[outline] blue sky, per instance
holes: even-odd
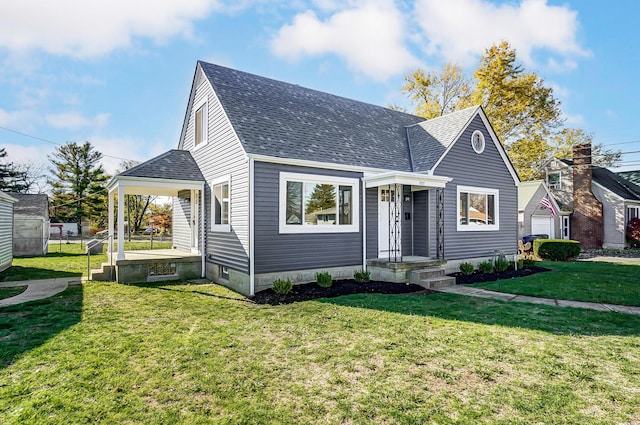
[[[637,124],[640,102],[638,78],[640,51],[636,29],[640,8],[638,0],[618,0],[614,2],[531,0],[506,2],[494,0],[372,0],[368,1],[306,0],[280,1],[250,0],[191,0],[187,2],[149,0],[96,2],[61,0],[54,2],[0,0],[0,146],[6,148],[11,161],[49,164],[46,156],[64,141],[90,141],[105,155],[104,166],[112,174],[122,159],[145,160],[177,146],[196,62],[202,60],[379,105],[396,104],[412,108],[400,89],[405,74],[418,67],[438,71],[447,60],[458,63],[471,75],[486,47],[502,40],[510,40],[526,70],[538,73],[561,100],[567,126],[595,133],[595,142],[627,152],[640,151],[640,130]],[[640,153],[624,153],[622,169],[640,169]]]

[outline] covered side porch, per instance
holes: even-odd
[[[92,274],[91,278],[95,280],[109,276],[108,280],[115,280],[120,283],[148,282],[162,280],[171,280],[204,277],[205,250],[203,246],[204,236],[204,209],[201,201],[204,197],[205,183],[201,173],[189,151],[172,150],[123,172],[111,179],[107,186],[108,192],[108,263],[103,264],[101,271]],[[183,235],[183,239],[188,242],[180,249],[169,249],[138,251],[125,251],[125,196],[130,195],[162,196],[175,198],[187,192],[188,196],[188,213],[185,217],[185,228],[188,228],[188,235]],[[177,245],[174,240],[173,247]]]

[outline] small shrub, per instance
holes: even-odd
[[[580,244],[578,241],[568,240],[546,239],[538,239],[534,241],[534,254],[535,256],[544,260],[557,261],[566,261],[570,258],[576,257],[580,252]]]
[[[475,268],[473,264],[468,262],[464,262],[460,264],[459,267],[460,270],[463,275],[469,275],[473,273]]]
[[[512,263],[505,258],[498,258],[495,262],[495,270],[499,273],[501,273],[507,270],[511,264]]]
[[[331,287],[331,286],[333,282],[331,274],[328,272],[317,272],[316,274],[316,278],[317,284],[321,287],[326,288]]]
[[[640,218],[632,218],[628,223],[626,229],[626,235],[627,239],[630,243],[632,248],[636,248],[640,247]]]
[[[494,272],[494,266],[493,262],[488,260],[489,261],[485,261],[478,264],[478,269],[481,273],[486,274],[490,274]]]
[[[531,268],[535,266],[535,260],[531,258],[526,258],[520,261],[522,261],[522,267],[525,268]]]
[[[365,283],[370,281],[370,271],[365,270],[361,269],[362,270],[355,271],[354,274],[354,278],[356,282],[361,283]]]
[[[292,284],[290,280],[291,279],[282,280],[284,279],[276,279],[273,283],[273,290],[277,293],[283,295],[288,294],[292,289]]]

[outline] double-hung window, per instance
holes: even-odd
[[[640,205],[638,206],[627,206],[626,209],[626,219],[625,226],[629,221],[634,218],[640,218]]]
[[[280,233],[324,233],[359,232],[359,179],[281,172],[280,177],[279,204],[279,227]]]
[[[230,179],[228,175],[212,182],[212,213],[212,231],[230,231],[230,198],[231,200]]]
[[[562,172],[559,171],[555,172],[549,172],[547,175],[547,185],[549,189],[560,190],[562,189],[561,180],[561,173]]]
[[[461,186],[457,186],[457,231],[486,231],[499,230],[499,190],[473,187]]]
[[[198,106],[195,113],[194,132],[195,141],[194,139],[194,146],[197,147],[201,145],[206,144],[207,140],[207,103],[206,101]]]

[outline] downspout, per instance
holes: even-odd
[[[362,227],[363,225],[362,234],[362,270],[367,270],[366,257],[367,248],[366,241],[367,228],[366,217],[366,185],[364,179],[364,175],[361,179],[362,185],[362,191],[361,189],[362,197]]]
[[[205,232],[206,225],[204,212],[205,210],[205,203],[204,182],[201,183],[200,194],[201,199],[199,203],[198,202],[199,208],[200,219],[201,241],[200,247],[201,253],[201,278],[205,278],[206,274],[206,255]]]
[[[254,160],[251,156],[249,159],[249,270],[250,296],[255,295],[255,232],[254,207]]]

